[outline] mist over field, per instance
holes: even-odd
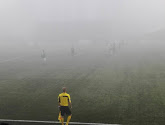
[[[163,125],[165,121],[165,62],[165,11],[164,7],[165,3],[163,0],[81,0],[71,0],[67,1],[61,0],[0,0],[0,101],[0,119],[16,119],[57,121],[59,111],[58,108],[57,97],[62,91],[63,86],[67,86],[67,91],[71,96],[73,105],[71,121],[76,122],[98,123],[148,125]]]

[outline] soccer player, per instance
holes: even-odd
[[[43,58],[44,62],[45,64],[46,62],[46,55],[44,50],[43,49],[41,56]]]
[[[66,87],[64,87],[62,88],[63,92],[64,93],[59,94],[58,99],[58,103],[61,113],[61,119],[62,125],[64,125],[64,116],[66,113],[67,117],[68,115],[66,125],[68,125],[71,118],[71,114],[72,116],[70,109],[71,107],[72,109],[71,99],[69,94],[67,93],[66,92]]]
[[[71,49],[71,55],[74,56],[75,54],[75,50],[73,46]]]

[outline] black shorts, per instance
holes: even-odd
[[[68,106],[62,106],[60,107],[61,115],[62,116],[64,116],[66,114],[67,115],[71,115],[71,112]]]

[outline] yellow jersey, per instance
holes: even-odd
[[[58,100],[59,104],[60,102],[60,106],[68,106],[70,101],[71,104],[71,99],[69,94],[67,93],[61,93],[60,95],[59,93]]]

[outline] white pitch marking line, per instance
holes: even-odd
[[[42,121],[28,120],[19,120],[5,119],[0,119],[0,121],[7,121],[5,122],[9,121],[8,122],[14,121],[12,122],[23,122],[36,123],[47,123],[45,124],[50,123],[61,123],[57,121]],[[80,124],[85,125],[83,124],[92,125],[121,125],[119,124],[111,124],[97,123],[90,123],[76,122],[68,122],[71,124]]]

